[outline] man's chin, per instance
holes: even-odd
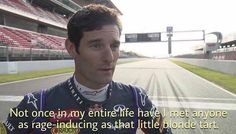
[[[112,80],[112,78],[106,78],[108,79],[104,79],[100,82],[103,83],[105,85],[110,83]]]

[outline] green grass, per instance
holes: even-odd
[[[27,79],[39,77],[53,75],[66,73],[73,72],[74,68],[72,66],[71,68],[67,68],[59,69],[44,71],[35,71],[22,73],[14,74],[1,74],[0,77],[0,83],[2,83],[14,81]]]
[[[15,74],[0,74],[0,83],[12,82],[13,81],[23,80],[27,79],[40,77],[53,75],[67,73],[72,73],[74,71],[74,67],[70,67],[72,68],[67,68],[59,69],[44,71],[37,71],[27,72]],[[139,60],[134,60],[130,59],[132,60],[122,61],[118,61],[117,65],[118,64],[123,64],[133,62],[135,62]]]
[[[230,92],[236,93],[236,76],[231,75],[215,71],[200,67],[194,66],[195,65],[186,64],[186,63],[174,60],[171,60],[171,61],[180,66],[200,76],[226,89],[227,90],[232,91]]]

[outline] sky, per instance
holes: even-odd
[[[205,33],[208,33],[217,31],[222,33],[223,37],[231,33],[236,32],[235,6],[234,0],[111,0],[120,10],[123,14],[121,18],[123,26],[122,34],[129,33],[156,32],[165,32],[167,26],[172,26],[174,31],[182,31],[201,30],[205,30]],[[122,43],[121,50],[129,51],[133,51],[146,56],[155,57],[164,57],[168,55],[167,42],[155,42],[151,43]],[[193,53],[193,49],[196,45],[205,43],[202,40],[197,42],[172,42],[172,55],[175,55],[187,53]],[[183,33],[181,36],[180,33],[174,33],[172,37],[176,39],[180,38],[183,39],[191,37],[194,34],[194,38],[203,38],[201,32],[194,33]],[[214,35],[207,35],[205,40],[214,40]],[[166,38],[164,33],[161,38]],[[120,39],[123,40],[124,36]]]

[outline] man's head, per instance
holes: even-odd
[[[102,5],[98,5],[92,4],[82,8],[82,9],[76,12],[71,18],[68,23],[67,28],[68,32],[68,36],[69,40],[77,46],[77,48],[79,47],[81,38],[83,37],[83,32],[97,30],[102,28],[102,26],[107,25],[115,25],[117,26],[119,30],[119,34],[121,34],[122,28],[122,26],[119,18],[118,17],[118,12],[115,10]]]
[[[119,56],[119,50],[121,29],[121,24],[118,18],[117,13],[113,10],[104,6],[98,5],[90,5],[85,7],[72,16],[68,24],[68,38],[66,41],[66,47],[70,55],[74,58],[75,62],[75,76],[78,81],[82,84],[90,88],[94,88],[94,89],[103,87],[111,81],[117,60]]]

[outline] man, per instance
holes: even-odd
[[[75,134],[79,133],[84,134],[127,134],[136,133],[137,128],[141,128],[146,133],[168,133],[167,129],[163,129],[162,119],[161,115],[152,104],[142,89],[130,85],[126,85],[112,81],[116,63],[119,56],[120,37],[122,28],[117,13],[111,9],[101,5],[88,5],[73,15],[69,21],[67,26],[68,32],[68,37],[65,42],[66,48],[69,53],[73,58],[75,62],[75,71],[73,76],[64,82],[57,85],[47,90],[34,93],[27,94],[21,102],[16,108],[11,109],[8,119],[4,124],[8,133],[21,134],[39,133],[66,134]]]

